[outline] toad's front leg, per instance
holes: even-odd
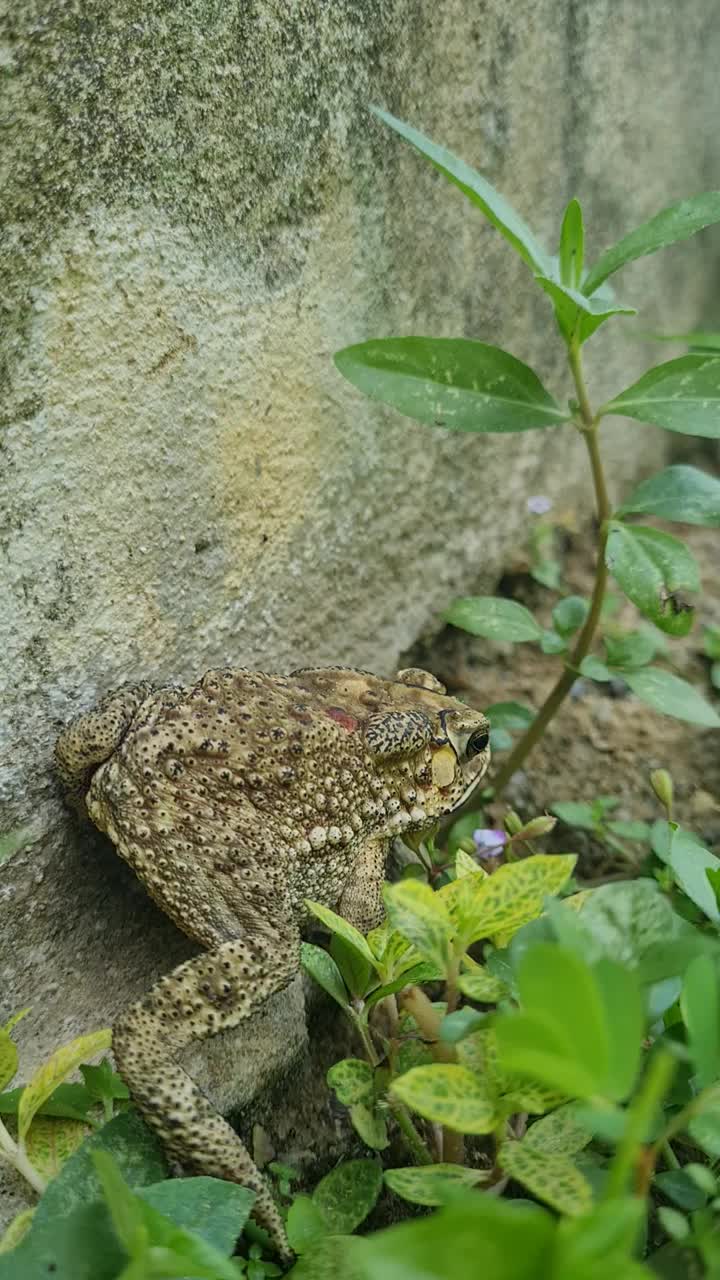
[[[170,1154],[195,1172],[237,1182],[256,1192],[252,1215],[269,1232],[283,1257],[290,1256],[282,1220],[266,1184],[241,1140],[179,1064],[176,1057],[189,1044],[236,1026],[258,1009],[266,999],[289,983],[299,968],[299,937],[296,927],[288,921],[272,928],[264,920],[259,934],[225,942],[178,967],[122,1016],[113,1030],[113,1047],[119,1071],[146,1121],[158,1133]]]

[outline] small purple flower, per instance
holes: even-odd
[[[472,836],[478,855],[487,858],[491,858],[500,856],[507,841],[508,837],[505,831],[497,829],[476,829]]]
[[[553,504],[552,500],[548,497],[544,495],[535,495],[527,498],[527,508],[532,514],[541,515],[547,514],[552,508]]]

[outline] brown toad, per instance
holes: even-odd
[[[232,669],[211,670],[192,688],[123,687],[71,723],[57,741],[56,760],[64,782],[111,840],[162,909],[206,950],[157,983],[114,1027],[113,1046],[118,1067],[141,1111],[174,1157],[195,1171],[239,1182],[256,1190],[255,1215],[283,1248],[284,1230],[270,1193],[241,1140],[176,1062],[184,1046],[238,1024],[292,979],[299,967],[300,933],[309,918],[303,901],[310,897],[336,910],[364,932],[381,921],[385,859],[394,837],[426,828],[460,804],[484,774],[489,762],[487,719],[451,697],[433,676],[415,669],[400,672],[394,682],[345,667],[300,670],[287,677]]]

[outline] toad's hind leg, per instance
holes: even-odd
[[[269,1232],[283,1256],[290,1256],[282,1220],[265,1182],[240,1139],[178,1063],[177,1056],[189,1044],[235,1026],[255,1012],[268,997],[288,984],[299,968],[299,936],[296,927],[287,921],[276,927],[262,921],[262,931],[249,930],[247,939],[226,941],[182,965],[157,983],[148,995],[129,1009],[113,1029],[113,1047],[119,1070],[147,1122],[159,1134],[170,1154],[195,1172],[241,1183],[256,1193],[252,1216]]]

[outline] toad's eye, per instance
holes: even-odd
[[[466,757],[469,759],[482,752],[487,748],[489,741],[489,733],[484,730],[479,730],[472,734],[468,740],[466,748]]]

